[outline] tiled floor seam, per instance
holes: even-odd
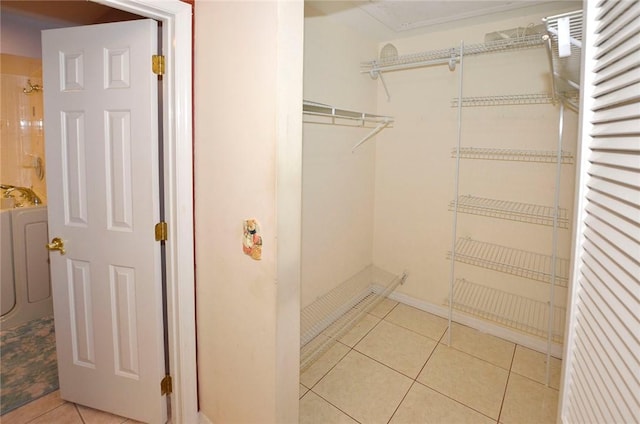
[[[415,380],[415,383],[419,384],[455,402],[483,416],[486,417],[491,420],[498,422],[498,420],[462,402],[430,386],[419,381]]]
[[[510,370],[511,366],[508,368],[498,365],[483,358],[475,355],[466,351],[459,349],[452,345],[450,347],[447,343],[443,342],[439,343],[442,344],[447,347],[455,350],[462,353],[473,357],[474,358],[494,366],[506,371],[511,372]],[[518,344],[513,343],[514,347],[514,351],[515,353],[515,348]],[[513,363],[513,359],[512,357],[512,361]]]
[[[506,394],[509,386],[509,382],[511,375],[516,352],[517,348],[517,344],[514,344],[514,347],[510,364],[504,390],[500,407],[497,419],[496,421],[500,424],[500,419],[501,417],[504,404],[506,398]]]
[[[310,389],[305,396],[310,392],[312,392],[330,405],[332,406],[359,424],[363,424],[358,420],[337,406],[327,399],[325,398],[320,394]]]

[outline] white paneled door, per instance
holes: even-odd
[[[157,51],[157,23],[152,20],[132,21],[43,31],[43,70],[44,74],[46,151],[48,174],[49,238],[59,238],[64,246],[50,252],[59,376],[61,396],[67,400],[145,422],[160,423],[167,420],[166,401],[160,390],[160,383],[165,373],[160,246],[154,236],[154,226],[159,220],[158,78],[151,70],[151,58]]]

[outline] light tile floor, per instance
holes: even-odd
[[[545,385],[545,355],[501,339],[458,324],[453,324],[451,347],[447,345],[447,320],[394,301],[386,300],[373,311],[301,375],[300,398],[300,424],[352,423],[389,423],[393,424],[446,423],[542,424],[555,422],[560,374],[560,360],[552,358],[550,388]]]
[[[405,424],[427,423],[440,424],[464,423],[539,424],[555,422],[560,374],[560,360],[552,358],[550,387],[545,386],[545,355],[454,323],[451,347],[447,346],[447,322],[442,318],[396,302],[385,300],[300,376],[300,424],[376,423]],[[56,391],[0,417],[1,424],[133,424],[138,422],[63,401]]]
[[[23,406],[5,414],[0,417],[0,423],[5,424],[113,424],[135,424],[139,422],[71,403],[61,399],[57,390]]]

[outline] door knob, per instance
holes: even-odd
[[[46,244],[46,248],[51,251],[56,251],[54,250],[60,251],[60,255],[65,255],[64,242],[61,238],[56,237],[52,239],[51,243]]]

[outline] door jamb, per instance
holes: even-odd
[[[167,261],[167,287],[169,350],[169,362],[172,376],[173,390],[171,397],[171,423],[198,422],[197,375],[196,356],[194,248],[193,197],[192,89],[192,5],[176,0],[90,0],[114,8],[130,12],[162,22],[162,41],[165,59],[165,74],[163,78],[163,114],[165,185],[165,210],[169,233],[166,243]]]

